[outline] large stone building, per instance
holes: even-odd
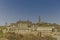
[[[51,33],[56,31],[55,30],[54,26],[50,27],[46,27],[38,25],[42,23],[40,23],[40,16],[39,18],[38,21],[39,19],[38,23],[34,23],[30,21],[22,21],[20,20],[15,23],[11,23],[7,28],[7,31],[5,32],[14,32],[20,34],[24,34],[29,33],[38,34],[40,31],[42,34],[46,34],[44,33],[49,34]]]

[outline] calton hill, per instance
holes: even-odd
[[[58,32],[60,35],[60,25],[55,23],[50,23],[44,22],[40,22],[40,18],[39,18],[37,23],[33,23],[30,21],[22,21],[20,20],[15,23],[11,23],[10,25],[7,25],[7,22],[5,26],[0,26],[0,40],[56,40],[58,39],[54,36],[57,35]]]
[[[0,36],[1,40],[6,40],[4,39],[13,40],[56,40],[58,39],[51,37],[53,36],[47,36],[47,35],[43,37],[39,36],[41,35],[36,35],[36,36],[32,34],[28,34],[30,35],[26,34],[28,35],[16,34],[13,32],[9,32],[4,34],[3,31],[5,29],[7,29],[6,26],[0,26]],[[55,23],[54,24],[48,23],[41,23],[43,24],[38,24],[39,26],[48,27],[54,26],[57,30],[57,32],[60,32],[60,25],[59,25]]]

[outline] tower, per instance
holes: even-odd
[[[40,15],[38,18],[38,23],[40,23],[41,22]]]

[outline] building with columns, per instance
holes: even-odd
[[[49,34],[56,31],[53,31],[56,29],[52,27],[54,26],[50,27],[48,27],[40,26],[41,22],[40,15],[37,23],[33,23],[32,21],[22,21],[20,20],[14,23],[12,23],[7,27],[5,28],[7,28],[7,32],[14,32],[20,34],[33,33],[35,34],[36,32],[38,35],[38,32]]]

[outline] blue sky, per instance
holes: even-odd
[[[41,16],[41,21],[47,22],[60,24],[60,1],[58,0],[0,0],[0,25],[4,25],[6,23],[4,22],[10,23],[15,22],[19,20],[30,20],[34,22],[37,22],[38,20],[38,16]]]

